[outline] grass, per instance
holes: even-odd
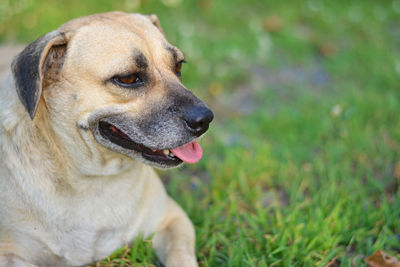
[[[198,164],[161,173],[171,196],[185,209],[195,225],[197,236],[197,257],[201,266],[326,266],[365,266],[363,259],[378,249],[400,257],[400,195],[398,191],[400,176],[400,1],[254,1],[225,0],[173,1],[84,1],[15,0],[0,4],[0,40],[29,42],[73,17],[110,10],[119,10],[158,14],[169,40],[184,51],[189,61],[183,72],[184,83],[209,103],[217,115],[208,135],[202,141],[206,157]],[[151,241],[141,238],[132,249],[123,248],[97,266],[143,266],[160,265],[151,248]]]

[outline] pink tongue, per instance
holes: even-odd
[[[199,143],[195,142],[192,142],[171,150],[174,155],[179,158],[183,161],[187,163],[194,163],[198,162],[201,158],[203,154],[202,148],[201,147]]]

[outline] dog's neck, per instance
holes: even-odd
[[[51,118],[48,117],[45,103],[41,102],[33,121],[19,100],[15,90],[0,90],[0,156],[3,163],[16,181],[23,187],[28,186],[34,189],[39,182],[41,190],[46,187],[49,192],[56,193],[60,191],[79,191],[86,181],[93,184],[93,180],[106,178],[110,176],[117,176],[135,167],[137,171],[146,167],[136,165],[142,165],[122,156],[104,158],[99,151],[82,153],[82,140],[65,140],[69,137],[57,135],[51,125]],[[79,155],[69,156],[76,151],[80,151]],[[12,78],[7,83],[13,84]],[[65,143],[69,146],[59,146]],[[75,146],[81,146],[79,150]],[[14,159],[9,161],[8,157]]]
[[[17,196],[7,196],[16,198],[16,201],[24,201],[35,202],[39,205],[46,203],[45,197],[56,192],[58,186],[62,186],[57,175],[60,164],[46,145],[44,140],[20,102],[16,92],[13,88],[14,81],[10,78],[5,82],[9,84],[0,89],[0,150],[1,166],[4,177],[1,177],[0,181],[8,181],[4,184],[16,184],[20,191],[13,193]],[[7,192],[2,193],[7,195]]]

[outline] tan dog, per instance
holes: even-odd
[[[160,259],[168,266],[197,266],[194,247],[195,236],[193,226],[184,212],[166,193],[157,175],[149,165],[161,168],[175,167],[183,162],[194,163],[202,157],[201,147],[195,140],[207,130],[214,114],[180,83],[180,69],[185,56],[180,51],[168,43],[163,34],[156,16],[112,12],[72,20],[27,46],[14,60],[9,78],[0,85],[0,266],[80,266],[102,259],[127,242],[132,242],[138,234],[153,235],[153,245]]]

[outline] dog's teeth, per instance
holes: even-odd
[[[167,156],[169,155],[170,151],[168,150],[163,150],[163,154]]]

